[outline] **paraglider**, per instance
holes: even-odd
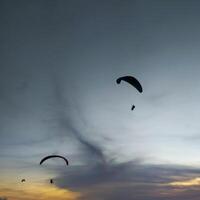
[[[22,178],[21,182],[25,182],[27,180],[23,179]]]
[[[131,110],[134,110],[135,106],[136,105],[132,105]]]
[[[42,163],[49,159],[54,158],[60,158],[64,160],[67,166],[69,164],[68,160],[64,157],[59,155],[50,155],[45,157],[40,161],[40,165],[42,165]],[[53,184],[54,180],[53,182],[53,179],[50,179],[50,184]]]
[[[122,80],[123,81],[124,81],[128,83],[134,87],[141,93],[143,92],[143,89],[140,83],[135,77],[129,76],[122,76],[124,77],[119,77],[116,81],[117,84],[120,84]],[[135,106],[136,105],[132,105],[131,110],[134,110]]]
[[[69,164],[68,160],[64,157],[59,155],[49,155],[51,156],[47,156],[43,158],[40,162],[40,165],[45,161],[52,158],[60,158],[64,160],[67,166]]]

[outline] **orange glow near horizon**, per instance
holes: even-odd
[[[80,195],[81,194],[77,192],[73,192],[69,190],[59,188],[54,185],[48,184],[47,183],[43,184],[35,183],[31,183],[25,182],[25,183],[5,185],[6,184],[4,184],[3,188],[1,184],[0,195],[0,197],[4,197],[8,198],[8,200],[47,200],[67,200],[65,199],[73,200],[77,200]]]

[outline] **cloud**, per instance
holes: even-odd
[[[60,172],[60,175],[55,178],[55,184],[59,187],[81,192],[80,200],[91,199],[96,200],[103,199],[108,200],[125,198],[129,200],[164,200],[171,199],[184,200],[188,199],[191,194],[199,195],[200,193],[197,189],[199,187],[194,185],[186,187],[181,187],[176,185],[170,184],[175,181],[179,181],[194,178],[199,176],[200,169],[196,169],[180,166],[158,165],[147,165],[143,164],[141,160],[135,160],[135,161],[123,163],[107,162],[104,166],[100,165],[90,166],[89,162],[87,166],[73,166],[66,171]],[[196,196],[194,199],[197,200]],[[193,190],[193,193],[190,191]]]
[[[55,124],[56,123],[58,133],[57,133],[59,137],[67,137],[75,140],[78,141],[82,152],[85,152],[86,160],[88,157],[90,161],[92,159],[96,162],[102,163],[106,162],[106,159],[102,149],[99,144],[95,144],[95,143],[89,140],[89,137],[85,131],[87,129],[87,125],[84,120],[84,119],[80,117],[82,113],[78,110],[78,105],[72,106],[72,103],[70,102],[70,98],[69,96],[65,97],[65,91],[62,86],[64,84],[58,78],[58,77],[54,75],[52,79],[53,97],[54,101],[53,108],[52,113],[53,111],[51,123],[53,120]],[[73,110],[70,108],[73,107]]]
[[[5,197],[0,197],[0,200],[7,200],[7,198]]]

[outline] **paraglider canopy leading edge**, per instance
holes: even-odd
[[[121,84],[120,83],[122,80],[130,84],[134,87],[141,93],[143,92],[143,89],[139,81],[135,78],[131,76],[122,76],[124,77],[120,77],[116,80],[117,84]]]
[[[70,165],[69,164],[68,160],[64,157],[59,155],[50,155],[45,157],[40,161],[40,165],[45,161],[52,158],[60,158],[64,160],[66,164],[66,165]]]

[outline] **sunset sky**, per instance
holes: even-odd
[[[19,0],[0,0],[0,143],[0,200],[123,200],[199,200],[200,192],[200,41],[200,2],[195,0]],[[125,75],[131,75],[137,78],[143,86],[143,93],[139,93],[135,88],[126,83],[116,84],[116,78]],[[43,157],[52,154],[58,154],[66,157],[69,161],[69,167],[61,159],[54,159],[46,161],[42,166],[38,164]],[[49,183],[50,178],[54,180],[54,184]],[[134,103],[135,109],[130,111]],[[22,184],[21,179],[27,179]]]

